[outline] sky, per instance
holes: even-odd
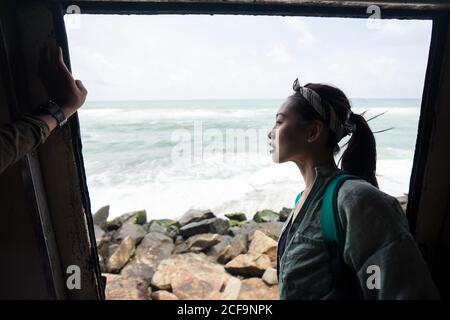
[[[371,19],[226,15],[65,15],[73,75],[81,79],[89,91],[88,101],[139,100],[224,99],[279,99],[292,94],[292,83],[298,76],[302,85],[311,82],[327,83],[340,87],[350,98],[420,98],[422,94],[432,28],[432,21],[381,19],[375,22]]]

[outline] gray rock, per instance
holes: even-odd
[[[258,223],[265,222],[279,221],[279,214],[271,210],[266,209],[261,211],[256,212],[253,218],[254,221]]]
[[[225,264],[239,255],[247,252],[248,248],[248,239],[247,241],[248,236],[245,234],[240,234],[233,238],[228,238],[215,246],[207,253],[216,258],[217,263]]]
[[[289,215],[292,210],[292,208],[289,208],[283,207],[281,211],[279,213],[279,221],[283,222],[286,221]]]
[[[122,275],[126,277],[138,277],[150,281],[160,262],[165,259],[171,256],[174,249],[174,245],[172,239],[161,233],[157,232],[153,232],[146,235],[137,248],[134,258],[128,263],[122,271]]]
[[[183,226],[193,222],[196,222],[207,219],[215,218],[215,217],[214,213],[209,210],[204,210],[190,209],[182,215],[182,216],[179,220],[180,225]]]
[[[101,228],[100,226],[96,225],[94,225],[94,230],[96,243],[97,247],[101,246],[101,245],[104,240],[105,233]]]
[[[165,234],[167,234],[167,229],[159,224],[157,223],[152,223],[148,229],[148,232],[157,232]]]
[[[226,220],[219,218],[210,218],[212,219],[201,220],[203,221],[194,222],[187,224],[180,228],[180,232],[183,237],[186,238],[196,234],[207,233],[213,233],[222,234],[222,235],[226,234],[229,228],[229,224]]]
[[[135,245],[134,241],[131,236],[126,236],[121,243],[117,249],[109,259],[108,264],[108,268],[109,272],[113,273],[117,273],[129,260],[135,252]]]
[[[262,280],[267,284],[271,286],[277,284],[278,284],[277,273],[276,269],[274,268],[267,268],[262,277]]]
[[[120,244],[112,244],[108,246],[108,256],[110,256],[118,249],[119,245]]]
[[[222,236],[218,234],[207,233],[205,234],[198,234],[188,238],[185,243],[186,243],[187,247],[192,251],[202,251],[207,249],[217,244],[221,241],[222,237]]]
[[[141,225],[129,223],[127,223],[122,225],[120,229],[114,234],[113,240],[117,242],[121,242],[125,237],[130,236],[135,242],[135,244],[137,244],[143,239],[146,234],[145,230]]]
[[[93,223],[103,229],[105,229],[108,216],[109,216],[109,211],[110,207],[111,206],[107,205],[98,210],[93,216]]]
[[[259,230],[266,234],[268,236],[277,241],[278,241],[279,236],[284,223],[279,221],[257,223],[253,221],[249,221],[243,225],[242,226],[238,232],[239,233],[247,234],[249,239],[247,240],[252,241],[255,230]]]

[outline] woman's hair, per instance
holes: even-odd
[[[378,188],[378,183],[375,175],[376,169],[376,147],[375,138],[367,122],[363,116],[352,112],[349,120],[355,124],[356,128],[348,141],[346,149],[341,157],[341,169],[346,172],[357,176],[364,179],[373,185]],[[347,115],[351,107],[348,99],[344,93],[338,88],[324,84],[309,83],[304,86],[315,91],[321,98],[333,107],[342,124],[344,123]],[[304,121],[308,124],[312,121],[318,119],[327,123],[315,110],[305,98],[298,91],[290,97],[297,103],[302,105],[295,109],[299,112]],[[328,128],[328,133],[327,146],[335,156],[340,150],[336,136],[333,131]]]

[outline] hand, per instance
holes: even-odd
[[[65,64],[63,58],[62,50],[59,46],[55,50],[49,46],[41,50],[39,69],[40,76],[49,98],[56,102],[64,111],[66,118],[68,118],[78,110],[82,106],[86,99],[87,91],[80,80],[75,80]]]

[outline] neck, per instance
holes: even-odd
[[[336,164],[332,156],[328,156],[326,157],[312,157],[307,159],[295,160],[294,161],[299,169],[303,177],[307,189],[311,188],[312,184],[314,181],[316,174],[315,167],[324,167],[337,168]]]

